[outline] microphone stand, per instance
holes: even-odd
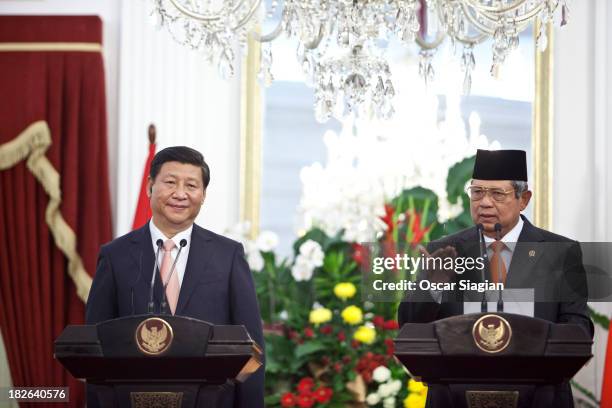
[[[484,227],[482,224],[478,224],[477,227],[479,245],[480,257],[484,259],[483,266],[481,269],[481,278],[483,283],[485,282],[486,274],[485,270],[488,265],[488,257],[483,233]],[[485,314],[488,310],[486,291],[483,291],[482,295],[481,306],[481,312]]]
[[[163,245],[163,241],[159,238],[156,242],[157,248],[155,255],[155,259],[153,271],[150,286],[150,293],[148,307],[148,313],[153,315],[155,309],[154,304],[154,287],[155,283],[156,271],[159,271],[158,257],[160,250]]]
[[[498,294],[497,311],[499,313],[504,311],[504,307],[503,296],[501,286],[498,290]],[[494,227],[496,234],[496,241],[501,241],[501,228],[502,228],[500,223],[496,223]],[[501,249],[498,258],[498,267],[497,269],[501,275],[502,272],[502,263],[503,261],[501,255]],[[505,284],[505,276],[501,279]],[[500,278],[502,277],[497,277]]]

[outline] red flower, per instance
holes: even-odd
[[[369,262],[366,262],[368,253],[368,248],[358,243],[353,243],[352,246],[353,252],[352,257],[355,262],[360,266],[364,265],[365,262],[366,266]]]
[[[314,398],[309,394],[298,395],[297,405],[301,408],[309,408],[313,406],[315,402]]]
[[[357,349],[360,345],[360,343],[356,340],[352,340],[351,342],[351,346],[355,349]]]
[[[386,353],[388,356],[392,356],[394,353],[394,343],[392,339],[390,338],[388,338],[384,340],[384,344],[386,345]]]
[[[385,322],[383,326],[385,330],[395,330],[399,329],[399,326],[397,321],[395,320],[389,320]]]
[[[331,334],[333,330],[332,326],[328,325],[324,325],[326,326],[322,326],[319,330],[321,334],[325,334],[326,335]]]
[[[332,389],[327,387],[319,387],[314,391],[313,395],[317,402],[321,403],[325,403],[329,401],[332,397],[333,393]]]
[[[382,328],[384,327],[385,321],[383,316],[376,315],[372,320],[372,324],[373,323],[375,327]]]
[[[359,359],[355,367],[355,371],[360,374],[366,383],[370,383],[372,380],[372,376],[373,370],[379,366],[384,364],[387,359],[385,355],[379,354],[375,354],[371,352],[367,352]]]
[[[394,228],[393,221],[393,217],[395,209],[390,205],[389,204],[385,204],[384,209],[385,207],[385,216],[381,217],[383,221],[387,226],[387,233],[390,234],[392,233]]]
[[[333,367],[336,372],[339,373],[342,371],[342,363],[338,362],[336,362]]]
[[[310,338],[314,337],[314,332],[312,328],[308,327],[307,326],[304,330],[304,336],[308,338]]]
[[[414,219],[412,225],[412,231],[413,237],[411,241],[411,245],[415,245],[419,243],[423,240],[425,234],[431,229],[431,225],[425,228],[421,229],[421,215],[415,211],[410,215],[407,211],[407,216],[413,215]]]
[[[283,394],[280,401],[281,405],[283,408],[287,408],[294,407],[297,401],[295,395],[290,392],[286,392],[288,393]]]
[[[343,363],[346,364],[350,363],[351,361],[351,356],[347,355],[344,355],[342,358]]]
[[[337,336],[338,340],[340,341],[344,341],[346,339],[346,335],[345,335],[344,331],[340,331]]]
[[[303,395],[310,394],[314,385],[314,380],[310,377],[303,377],[299,382],[297,386],[298,391],[300,395]]]
[[[296,340],[300,337],[299,336],[298,332],[294,330],[290,330],[287,335],[287,337],[291,340]]]

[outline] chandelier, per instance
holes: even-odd
[[[262,43],[259,79],[267,87],[273,80],[271,42],[283,33],[297,41],[297,58],[306,78],[306,82],[314,87],[316,119],[323,122],[334,116],[340,118],[348,114],[380,118],[390,118],[394,111],[392,101],[395,94],[390,68],[384,53],[391,39],[407,46],[415,44],[420,48],[419,73],[427,83],[434,79],[433,57],[441,44],[447,39],[456,47],[461,46],[461,66],[464,73],[464,93],[470,93],[472,72],[475,66],[474,46],[492,38],[492,54],[491,73],[496,76],[507,55],[518,46],[520,33],[538,18],[541,23],[536,38],[536,47],[542,52],[547,46],[545,27],[553,20],[557,10],[561,9],[561,25],[566,24],[567,10],[566,0],[283,0],[272,0],[268,6],[261,0],[153,0],[152,16],[156,18],[158,26],[166,27],[176,42],[202,53],[209,62],[217,66],[220,75],[225,78],[233,76],[236,56],[240,50],[245,54],[249,35]],[[278,24],[268,33],[259,33],[262,21],[276,17]]]

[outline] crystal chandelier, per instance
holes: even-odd
[[[520,34],[538,17],[541,22],[536,41],[538,50],[545,50],[547,42],[545,28],[548,22],[552,21],[557,10],[561,9],[562,18],[561,25],[565,25],[567,13],[566,0],[283,0],[280,10],[278,0],[272,0],[268,7],[260,0],[152,0],[154,5],[152,15],[160,26],[165,26],[177,42],[200,52],[217,67],[221,76],[225,78],[233,75],[235,59],[239,48],[245,53],[248,36],[252,36],[262,43],[260,81],[267,86],[273,81],[271,42],[283,33],[297,41],[297,57],[306,77],[306,82],[314,86],[316,119],[324,122],[332,116],[342,117],[348,114],[388,119],[394,112],[392,101],[395,92],[389,67],[384,55],[386,47],[393,38],[406,45],[416,44],[420,49],[419,72],[427,83],[434,79],[433,58],[439,46],[448,38],[451,43],[462,47],[461,64],[464,74],[464,92],[469,94],[475,61],[473,49],[477,45],[492,37],[492,58],[491,73],[495,75],[511,51],[517,48]],[[277,25],[270,33],[260,34],[258,30],[264,17],[270,19],[278,14],[280,18]]]

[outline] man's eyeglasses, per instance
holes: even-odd
[[[505,201],[508,194],[514,193],[515,189],[505,190],[498,188],[490,188],[478,186],[469,186],[467,189],[467,193],[472,201],[478,201],[484,198],[484,196],[488,193],[493,200],[497,202],[501,202]]]

